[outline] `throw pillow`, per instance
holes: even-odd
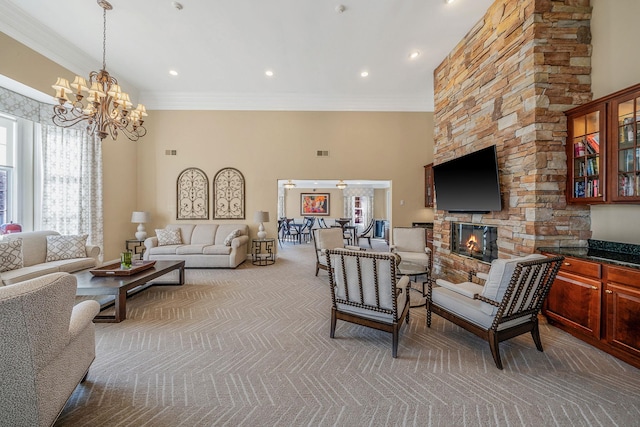
[[[77,258],[86,258],[86,243],[88,235],[84,235],[50,235],[46,236],[47,242],[47,249],[46,262]]]
[[[0,242],[0,272],[3,272],[17,269],[23,267],[22,238],[20,238]]]
[[[182,244],[181,234],[180,229],[156,229],[155,231],[158,242],[158,246],[173,245],[177,245]]]
[[[239,229],[235,229],[225,238],[224,243],[227,246],[231,246],[231,243],[233,239],[241,235],[241,230]]]

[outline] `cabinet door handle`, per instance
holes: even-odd
[[[599,288],[597,286],[593,286],[592,284],[591,288],[592,290],[596,290]]]
[[[605,293],[610,294],[614,293],[613,292],[612,290],[605,290]]]

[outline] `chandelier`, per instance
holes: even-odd
[[[343,180],[340,180],[336,185],[337,188],[343,190],[341,189],[345,189],[347,186],[347,185]]]
[[[292,182],[293,181],[289,179],[286,183],[283,184],[283,187],[286,189],[292,189],[296,187],[296,184]]]
[[[144,117],[148,115],[145,106],[139,103],[134,110],[128,94],[122,91],[115,78],[106,71],[106,11],[114,8],[107,0],[97,0],[98,5],[103,8],[103,59],[102,68],[99,72],[93,71],[89,74],[89,82],[84,78],[77,75],[70,86],[68,79],[58,78],[53,87],[56,92],[55,97],[60,104],[54,106],[53,122],[60,127],[70,127],[82,122],[87,121],[87,131],[96,135],[102,140],[109,134],[114,141],[120,132],[124,133],[130,141],[136,141],[147,133],[143,125]],[[73,94],[74,101],[69,99],[68,94]],[[88,94],[86,99],[84,93]]]

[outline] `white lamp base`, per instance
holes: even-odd
[[[262,224],[261,222],[259,226],[259,230],[257,234],[257,235],[259,239],[263,239],[266,238],[267,234],[264,230],[263,222]]]
[[[141,223],[140,223],[137,228],[137,232],[135,234],[136,239],[140,241],[142,241],[146,239],[147,237],[147,233],[143,224]]]

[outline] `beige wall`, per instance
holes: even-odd
[[[640,14],[640,2],[636,0],[592,0],[593,14],[591,25],[593,50],[592,57],[592,88],[595,99],[636,84],[640,82],[640,55],[637,55],[638,43],[634,34]],[[640,215],[640,205],[593,205],[591,209],[591,226],[594,239],[640,244],[640,228],[629,224],[636,224]]]
[[[212,179],[216,172],[223,167],[235,167],[243,173],[246,183],[246,220],[254,236],[258,226],[252,222],[255,210],[268,210],[273,219],[277,214],[277,179],[337,179],[392,180],[393,197],[392,216],[395,225],[409,225],[414,221],[427,221],[433,218],[433,211],[424,207],[424,186],[423,165],[432,162],[433,114],[427,113],[332,112],[183,111],[151,111],[148,122],[149,135],[138,146],[138,191],[140,208],[155,213],[151,229],[175,221],[176,210],[175,189],[177,175],[186,167],[199,167]],[[270,236],[275,236],[277,223],[273,220],[264,226]],[[330,154],[327,158],[315,158],[315,150],[329,150]],[[341,207],[341,202],[336,203],[338,198],[332,197],[331,214]],[[299,216],[298,195],[293,202],[293,216]],[[177,156],[165,156],[166,149],[177,149]]]
[[[105,260],[117,258],[125,246],[125,239],[134,238],[136,225],[130,223],[131,212],[139,209],[136,203],[137,198],[136,171],[136,144],[129,141],[121,136],[117,142],[108,138],[103,141],[103,159],[104,191],[103,195],[104,217],[104,248]],[[74,74],[0,32],[0,74],[45,93],[53,93],[51,86],[58,76],[72,79]]]

